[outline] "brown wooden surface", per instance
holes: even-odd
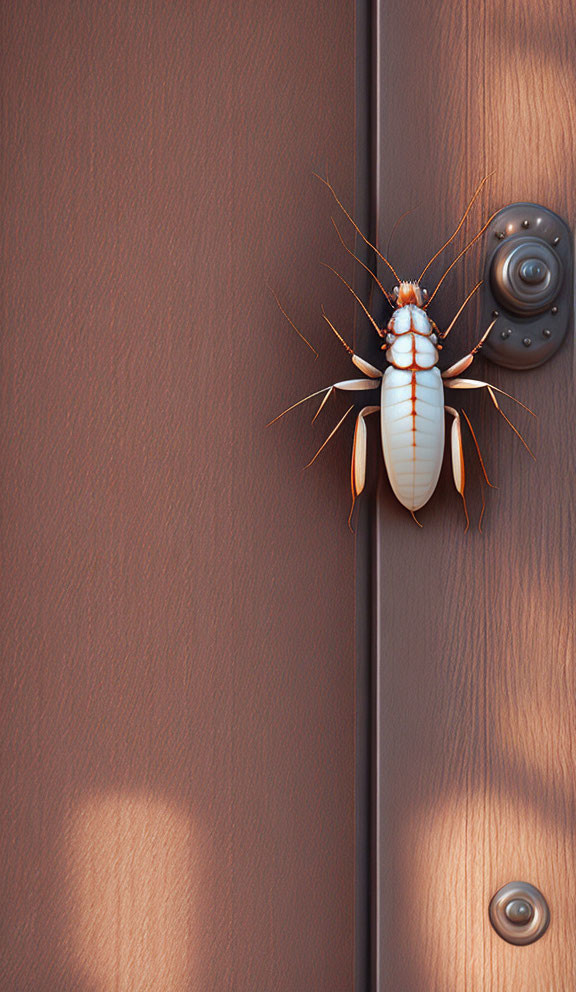
[[[510,403],[506,409],[538,450],[535,465],[483,395],[450,394],[473,418],[490,472],[500,489],[488,492],[483,535],[474,528],[480,509],[476,469],[469,482],[473,527],[465,536],[462,510],[447,465],[433,501],[419,515],[425,529],[419,531],[382,480],[377,521],[378,695],[376,989],[409,992],[569,992],[574,988],[576,869],[575,825],[574,562],[574,482],[575,418],[573,348],[570,340],[550,363],[528,373],[508,372],[478,358],[474,372],[518,396],[538,412],[538,425]],[[576,11],[567,0],[552,4],[448,1],[432,9],[418,0],[379,2],[379,235],[384,246],[396,216],[419,202],[419,210],[404,221],[394,238],[390,257],[401,274],[414,277],[454,227],[476,183],[487,172],[498,170],[466,229],[471,236],[491,211],[523,198],[545,204],[574,224],[576,216],[573,176]],[[553,919],[548,934],[535,945],[517,948],[502,941],[488,925],[488,900],[503,883],[519,879],[535,883],[548,899]],[[485,248],[478,248],[443,287],[432,315],[445,326],[482,268]],[[481,334],[472,309],[455,330],[443,355],[443,367],[468,351]],[[439,260],[431,276],[443,271]]]
[[[6,992],[351,992],[353,953],[353,542],[347,529],[349,436],[334,440],[331,454],[304,475],[301,469],[337,418],[337,404],[312,429],[307,409],[265,431],[265,423],[294,400],[348,373],[348,361],[320,320],[321,301],[342,328],[352,326],[351,300],[319,260],[333,261],[348,275],[329,221],[329,198],[310,174],[326,170],[349,203],[354,189],[354,6],[351,1],[293,0],[284,3],[112,2],[3,3],[3,209],[2,429],[3,833],[4,949],[0,986]],[[279,313],[265,283],[269,282],[322,355],[316,363]]]

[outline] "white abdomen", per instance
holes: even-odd
[[[424,505],[430,498],[436,487],[443,459],[445,426],[444,421],[444,391],[440,372],[437,367],[416,371],[388,367],[383,378],[381,405],[381,429],[383,452],[388,475],[393,491],[400,502],[410,510],[415,511]]]

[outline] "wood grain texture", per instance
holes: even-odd
[[[0,987],[7,992],[224,992],[350,992],[353,966],[353,543],[347,529],[349,435],[334,441],[330,455],[305,476],[301,469],[336,419],[337,405],[313,428],[304,409],[267,432],[263,425],[294,400],[348,373],[347,355],[331,342],[320,317],[322,301],[342,328],[352,325],[351,300],[319,260],[352,270],[338,255],[326,192],[310,175],[325,169],[350,203],[354,186],[354,5],[350,0],[279,3],[92,2],[3,3],[3,272],[1,428],[2,446],[3,829],[4,951]],[[267,282],[322,353],[316,364],[278,311]]]
[[[464,531],[462,511],[446,464],[437,494],[421,516],[421,532],[395,502],[384,478],[379,493],[376,580],[378,618],[377,677],[377,872],[375,959],[376,989],[421,992],[501,992],[505,989],[569,992],[574,986],[576,940],[573,908],[576,898],[575,797],[574,488],[575,417],[573,344],[570,340],[552,362],[530,373],[508,372],[478,358],[476,372],[528,403],[539,414],[537,424],[512,406],[506,408],[536,447],[539,461],[533,463],[484,396],[460,393],[457,397],[475,424],[491,475],[500,488],[488,492],[483,534]],[[379,3],[379,235],[385,246],[390,226],[403,210],[422,204],[395,234],[391,257],[400,274],[415,275],[454,227],[478,179],[495,168],[497,173],[466,228],[470,237],[492,211],[519,199],[540,202],[562,214],[572,226],[576,219],[572,161],[576,133],[574,48],[576,21],[574,6],[561,0],[545,10],[535,2],[503,4],[490,0],[481,5],[447,1],[431,9],[417,1],[401,3]],[[487,917],[490,898],[503,883],[519,879],[535,883],[548,899],[553,919],[548,933],[538,944],[523,948],[509,946],[492,931]],[[444,327],[484,264],[482,247],[456,268],[439,295],[433,316]],[[452,333],[442,367],[468,351],[482,333],[472,308]],[[474,519],[480,512],[479,481],[471,445],[469,489]],[[440,259],[430,275],[442,273]]]

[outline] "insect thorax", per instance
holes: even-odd
[[[430,321],[425,311],[420,307],[414,304],[408,304],[395,310],[388,324],[388,330],[396,336],[412,331],[415,333],[430,336],[433,329]]]
[[[398,369],[424,370],[432,368],[438,362],[437,338],[432,325],[425,311],[414,304],[409,304],[396,310],[390,320],[386,337],[388,361]]]

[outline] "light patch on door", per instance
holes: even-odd
[[[187,815],[171,802],[144,794],[118,793],[89,797],[73,815],[70,837],[71,855],[69,899],[75,967],[86,987],[97,992],[181,992],[189,989],[198,968],[196,941],[198,927],[195,918],[199,878],[194,831]]]

